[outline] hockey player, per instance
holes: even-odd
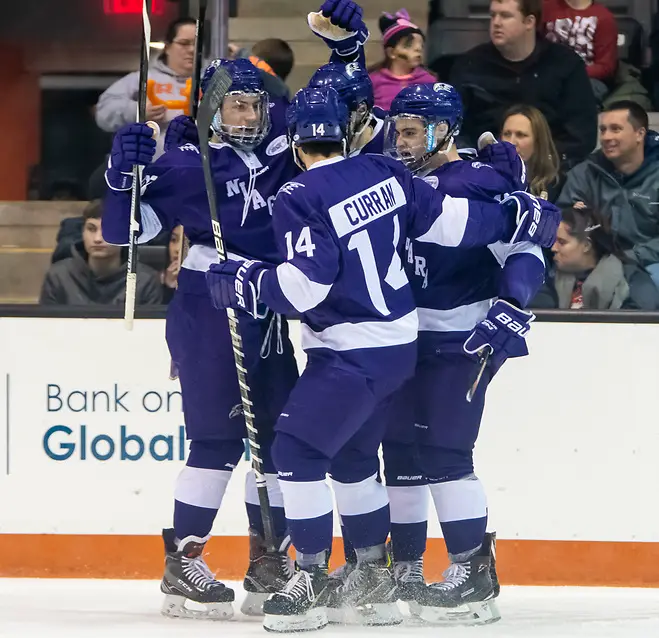
[[[148,126],[138,123],[122,128],[115,136],[106,179],[110,188],[105,201],[104,237],[112,243],[125,244],[128,238],[132,165],[145,165],[142,189],[140,242],[146,242],[162,230],[183,223],[191,246],[178,278],[178,288],[168,309],[166,336],[171,355],[179,371],[187,438],[190,442],[189,456],[175,484],[174,528],[163,532],[166,551],[166,567],[161,587],[166,596],[163,613],[174,617],[194,614],[185,607],[186,600],[207,604],[207,615],[212,618],[230,617],[235,593],[215,579],[201,556],[232,473],[244,450],[245,428],[226,314],[212,308],[203,274],[216,259],[199,150],[190,144],[168,151],[151,165],[155,144]],[[211,158],[221,218],[228,248],[233,258],[257,258],[272,262],[278,258],[271,222],[271,207],[278,188],[299,172],[289,154],[285,128],[271,129],[268,102],[257,70],[247,59],[222,63],[234,80],[213,125],[220,143],[211,147]],[[250,565],[243,585],[249,593],[242,610],[247,613],[258,613],[268,592],[275,591],[288,580],[286,525],[281,494],[268,452],[275,422],[298,376],[285,320],[271,312],[264,320],[241,315],[240,324],[257,425],[260,436],[279,553],[264,554],[263,529],[253,473],[247,474],[246,505],[250,528]]]
[[[487,507],[485,492],[473,468],[473,450],[479,430],[488,383],[507,358],[528,355],[525,337],[535,316],[524,308],[543,282],[544,262],[540,248],[526,243],[508,244],[497,242],[486,247],[466,249],[448,248],[412,241],[407,246],[406,268],[419,309],[419,359],[414,377],[397,395],[389,415],[391,419],[383,447],[386,480],[391,506],[394,565],[401,597],[421,604],[421,617],[428,621],[491,622],[500,618],[493,600],[498,594],[491,535],[486,535]],[[525,186],[524,164],[509,144],[496,144],[482,149],[477,162],[461,161],[454,144],[462,121],[462,102],[454,87],[439,83],[407,87],[394,99],[388,119],[385,152],[402,160],[410,169],[454,197],[481,197],[494,201]],[[425,548],[428,501],[428,482],[452,564],[441,582],[424,587],[421,560]],[[489,352],[489,361],[473,400],[467,402],[465,395],[478,373],[482,355]],[[466,603],[470,610],[462,614],[447,614]]]
[[[554,240],[559,213],[550,203],[538,208],[529,219],[525,197],[512,196],[505,204],[470,202],[445,196],[409,173],[403,165],[384,157],[365,155],[347,159],[348,113],[334,89],[306,89],[297,93],[289,110],[293,152],[307,172],[282,187],[275,200],[273,215],[276,239],[287,262],[273,268],[259,261],[240,263],[233,261],[212,265],[206,276],[213,301],[217,308],[235,307],[254,315],[260,302],[277,312],[302,315],[302,344],[309,360],[277,423],[272,453],[278,472],[291,536],[297,552],[298,570],[283,590],[264,602],[265,628],[280,632],[320,629],[327,624],[328,585],[327,558],[332,542],[332,497],[324,478],[330,472],[338,508],[358,556],[358,567],[335,593],[334,601],[359,614],[365,624],[396,624],[402,620],[395,604],[395,585],[386,560],[385,542],[389,531],[389,510],[386,489],[377,479],[379,463],[377,453],[382,437],[387,398],[411,375],[416,363],[417,318],[412,292],[401,262],[407,237],[452,246],[474,247],[504,238],[519,240],[531,236],[545,245]],[[519,228],[508,206],[521,213]]]

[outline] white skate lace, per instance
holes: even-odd
[[[445,580],[441,582],[432,584],[431,588],[447,591],[454,589],[461,586],[469,579],[470,573],[470,569],[465,564],[459,563],[454,563],[442,574]]]
[[[311,576],[308,571],[300,570],[293,575],[279,595],[287,598],[291,600],[306,598],[310,601],[314,601],[316,597]]]
[[[422,582],[424,581],[423,570],[423,558],[415,561],[402,561],[394,563],[394,577],[396,582],[405,583]]]
[[[215,577],[201,556],[191,558],[187,557],[182,557],[182,569],[183,573],[198,590],[205,591],[212,587],[220,584]]]

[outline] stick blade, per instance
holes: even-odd
[[[197,126],[200,139],[208,139],[209,131],[213,119],[220,107],[223,99],[232,83],[232,79],[228,72],[219,66],[213,75],[202,97],[199,107],[197,122]]]

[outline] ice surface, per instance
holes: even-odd
[[[0,579],[0,636],[15,638],[209,638],[267,636],[258,619],[248,619],[238,615],[233,621],[223,622],[166,619],[158,614],[162,598],[156,581],[62,580],[50,579]],[[438,628],[405,626],[373,629],[329,626],[317,634],[323,638],[332,638],[387,634],[393,637],[400,636],[467,638],[584,638],[650,638],[659,637],[659,589],[529,588],[505,587],[499,600],[503,620],[491,626]],[[242,589],[235,583],[237,593]]]

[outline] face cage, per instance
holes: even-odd
[[[234,91],[226,94],[225,98],[230,96],[253,97],[258,97],[261,116],[257,126],[239,126],[226,124],[222,122],[221,108],[214,117],[211,126],[213,131],[221,140],[240,150],[251,151],[259,145],[267,136],[270,131],[271,123],[269,109],[269,95],[263,91],[254,92]]]
[[[416,173],[424,168],[435,154],[439,152],[448,153],[452,146],[455,127],[450,128],[447,121],[429,122],[425,117],[411,114],[401,114],[396,116],[388,116],[386,121],[383,153],[387,156],[402,162],[411,172]],[[412,151],[419,149],[418,145],[414,147],[407,153],[402,153],[398,150],[396,123],[399,118],[404,119],[417,120],[423,123],[424,129],[424,139],[423,152],[417,158]],[[440,141],[436,140],[437,127],[446,124],[447,131]],[[448,142],[448,148],[444,151],[439,150]]]
[[[361,102],[356,111],[350,113],[348,129],[348,140],[351,150],[354,141],[358,139],[365,129],[371,120],[371,112],[368,108],[365,102]]]

